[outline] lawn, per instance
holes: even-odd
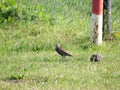
[[[107,40],[103,40],[102,46],[90,45],[90,36],[91,14],[91,2],[83,0],[77,1],[79,0],[34,0],[30,0],[30,3],[26,0],[17,1],[15,0],[5,0],[10,3],[18,10],[18,14],[19,20],[15,21],[11,18],[6,21],[0,25],[0,90],[119,90],[120,88],[120,62],[119,64],[120,58],[120,36],[117,32],[117,38],[112,41]],[[62,60],[62,57],[55,52],[55,45],[58,43],[70,53],[74,56],[72,57],[66,57],[65,60]],[[90,56],[95,53],[103,56],[103,61],[94,63],[95,62],[90,62]],[[4,8],[4,4],[1,4],[2,10],[8,10]],[[116,31],[120,31],[118,28]],[[115,17],[115,14],[112,15]],[[119,25],[116,26],[120,27]]]

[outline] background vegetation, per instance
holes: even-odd
[[[103,41],[103,45],[99,46],[91,45],[89,39],[90,35],[91,13],[91,3],[86,0],[28,0],[12,0],[1,0],[0,3],[0,90],[60,90],[119,90],[120,86],[119,84],[120,76],[120,62],[119,64],[120,56],[120,33],[119,24],[116,28],[113,23],[113,29],[115,33],[113,39],[109,41],[110,40]],[[60,56],[55,52],[55,44],[59,42],[61,46],[69,51],[74,57],[67,57],[63,61]],[[104,57],[103,61],[96,63],[91,63],[89,60],[90,56],[95,53],[103,55]],[[113,10],[120,14],[116,9],[114,5]],[[115,17],[116,13],[113,13],[112,17]]]

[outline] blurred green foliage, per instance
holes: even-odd
[[[17,7],[13,6],[15,5],[9,2],[5,2],[7,1],[0,3],[0,24],[1,24],[5,22],[10,22],[15,21],[19,19],[18,11]]]

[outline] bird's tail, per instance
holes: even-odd
[[[70,54],[67,55],[72,57],[74,57]]]

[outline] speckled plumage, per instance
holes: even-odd
[[[103,56],[97,54],[93,54],[90,58],[90,61],[93,62],[97,62],[102,60],[103,58]]]

